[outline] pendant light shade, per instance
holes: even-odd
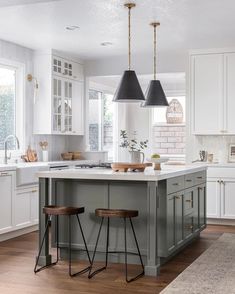
[[[159,80],[156,80],[156,27],[160,25],[160,23],[156,22],[150,24],[154,27],[154,79],[150,81],[150,83],[146,93],[146,99],[144,103],[141,105],[144,107],[154,107],[169,106],[164,92],[160,82]]]
[[[128,38],[128,46],[129,52],[128,57],[129,65],[129,69],[125,71],[124,72],[119,85],[114,96],[113,101],[116,102],[123,102],[127,103],[132,102],[141,102],[145,101],[145,98],[143,93],[136,75],[135,71],[131,70],[131,48],[130,21],[130,14],[131,8],[135,7],[135,3],[128,3],[123,5],[128,8],[128,29],[129,33]]]
[[[123,75],[119,86],[116,92],[114,97],[114,101],[120,102],[124,102],[128,103],[133,102],[140,102],[145,100],[144,94],[143,93],[136,75],[135,71],[131,70],[126,70]]]
[[[146,94],[146,100],[143,106],[146,107],[155,107],[168,106],[168,103],[164,92],[160,82],[159,80],[151,80],[148,88]]]

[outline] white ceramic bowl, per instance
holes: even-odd
[[[147,161],[150,162],[158,164],[163,163],[169,161],[169,158],[165,157],[161,157],[159,158],[147,158]]]

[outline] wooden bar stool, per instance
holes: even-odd
[[[91,265],[91,260],[89,254],[85,238],[80,221],[79,216],[77,215],[84,213],[85,210],[84,207],[69,207],[55,206],[49,205],[51,206],[45,206],[43,209],[43,213],[49,216],[48,217],[48,218],[45,230],[42,241],[40,246],[39,253],[36,259],[36,263],[34,268],[34,272],[36,273],[46,268],[51,266],[56,265],[59,259],[59,216],[68,216],[68,226],[69,238],[68,242],[69,248],[68,246],[69,252],[69,275],[72,277],[86,272],[90,269],[90,265],[84,269],[78,272],[72,274],[71,263],[71,216],[75,215],[77,219],[80,230],[83,240],[85,246],[85,250],[90,263]],[[50,220],[51,220],[52,216],[56,216],[55,223],[56,231],[56,235],[57,255],[56,261],[51,263],[51,264],[37,268],[39,259],[45,239],[46,233],[48,232]]]
[[[144,267],[137,240],[134,228],[132,221],[132,218],[138,216],[138,211],[136,210],[113,209],[109,209],[99,208],[95,210],[95,215],[99,217],[101,217],[101,222],[99,230],[92,259],[88,277],[89,279],[91,278],[98,273],[106,269],[107,268],[108,258],[108,254],[111,253],[124,253],[125,255],[125,268],[126,282],[130,282],[136,280],[142,276],[144,275]],[[108,250],[109,240],[109,232],[110,218],[123,218],[124,222],[124,240],[125,250],[124,252],[116,251],[110,251]],[[92,273],[92,269],[98,244],[101,231],[104,219],[105,218],[107,218],[107,230],[106,249],[106,253],[105,266],[100,268],[96,270]],[[134,254],[139,256],[142,268],[142,269],[141,273],[134,277],[130,279],[128,279],[128,273],[127,254]],[[126,221],[127,217],[129,219],[131,227],[134,237],[136,246],[138,253],[133,253],[127,252],[126,228]]]

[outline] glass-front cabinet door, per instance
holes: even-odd
[[[72,109],[73,89],[73,85],[71,81],[64,81],[64,131],[67,132],[72,132]]]
[[[63,109],[62,102],[63,104],[62,89],[62,80],[57,78],[53,78],[53,124],[52,129],[53,127],[53,132],[61,132],[62,130],[62,113]]]
[[[55,134],[64,134],[83,135],[83,117],[82,112],[83,102],[83,83],[67,79],[54,76],[53,79],[53,86],[52,125],[52,132]],[[76,110],[77,115],[73,115],[75,110]]]

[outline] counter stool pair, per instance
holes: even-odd
[[[138,244],[134,228],[132,221],[132,218],[138,216],[138,210],[111,209],[99,208],[95,210],[95,216],[101,217],[101,221],[96,242],[94,251],[92,259],[90,257],[85,238],[79,217],[79,213],[80,214],[84,213],[85,209],[84,207],[70,207],[54,206],[50,205],[43,208],[43,213],[48,215],[48,219],[42,240],[40,246],[38,255],[36,259],[36,263],[34,268],[34,272],[36,273],[46,268],[57,264],[59,260],[59,216],[68,216],[68,242],[69,264],[69,274],[71,277],[82,274],[89,271],[88,278],[92,278],[93,276],[107,268],[108,260],[108,253],[125,253],[125,270],[126,282],[130,282],[135,280],[139,278],[144,275],[144,267]],[[71,243],[71,216],[76,216],[84,244],[86,253],[89,261],[90,265],[78,272],[72,273]],[[56,261],[48,265],[44,266],[38,268],[39,259],[41,254],[42,249],[45,241],[46,235],[48,233],[50,221],[53,216],[55,216],[55,223],[56,233],[55,237],[57,253],[56,256]],[[128,277],[128,271],[127,254],[130,254],[127,251],[127,246],[126,229],[127,225],[126,220],[129,219],[135,242],[138,253],[131,253],[139,256],[140,261],[142,269],[141,273],[134,277],[130,279]],[[122,218],[124,221],[124,252],[110,251],[108,250],[109,242],[109,238],[110,218]],[[107,221],[106,252],[105,264],[106,265],[92,272],[94,262],[98,244],[104,220],[105,217]]]

